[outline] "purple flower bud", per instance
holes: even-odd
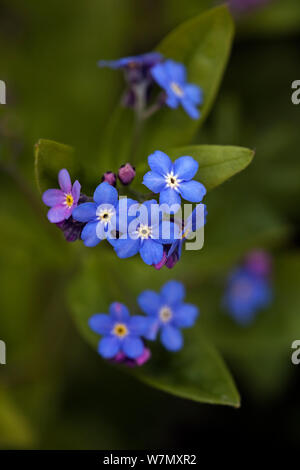
[[[58,227],[63,231],[65,239],[69,242],[73,242],[79,239],[80,239],[81,234],[82,230],[85,225],[85,223],[77,222],[79,221],[74,220],[72,216],[70,218],[59,223],[56,223],[57,227]]]
[[[229,0],[229,4],[233,12],[236,12],[240,13],[249,11],[263,6],[270,2],[272,0]]]
[[[112,362],[120,364],[124,364],[129,367],[132,367],[141,366],[147,362],[150,358],[151,356],[151,352],[148,348],[144,347],[143,353],[137,358],[135,359],[131,359],[126,356],[123,352],[118,352],[114,358],[113,357]]]
[[[107,171],[102,177],[102,182],[106,182],[113,186],[116,186],[116,181],[117,179],[116,174],[110,171]]]
[[[134,178],[136,173],[135,169],[130,163],[126,163],[119,168],[118,173],[118,177],[120,181],[123,185],[128,185],[132,182]]]
[[[271,256],[267,253],[261,250],[256,250],[251,252],[246,256],[245,261],[245,266],[248,271],[257,276],[266,277],[270,275],[272,268],[272,261]]]

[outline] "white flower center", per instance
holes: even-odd
[[[170,308],[166,306],[165,306],[161,308],[159,312],[159,316],[160,320],[164,323],[166,323],[170,321],[173,315],[173,314]]]
[[[181,181],[176,174],[175,176],[172,169],[172,171],[171,172],[166,174],[165,176],[165,180],[167,187],[177,190]]]
[[[110,223],[111,219],[112,218],[114,214],[114,210],[109,208],[100,208],[98,209],[97,210],[97,214],[96,212],[97,217],[101,223],[107,224]]]
[[[179,97],[182,97],[184,95],[184,91],[183,90],[178,84],[179,83],[173,82],[172,82],[170,86],[171,86],[172,91]]]
[[[148,239],[152,234],[152,227],[147,225],[141,224],[137,229],[138,237],[144,239]]]

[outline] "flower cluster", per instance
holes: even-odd
[[[138,299],[139,307],[147,316],[131,316],[126,306],[117,302],[110,305],[108,314],[94,314],[89,321],[90,328],[102,337],[98,345],[98,352],[104,358],[131,366],[139,366],[145,363],[151,356],[150,350],[145,346],[145,340],[154,341],[159,334],[161,342],[168,351],[178,351],[182,348],[184,343],[181,329],[192,327],[197,319],[199,312],[195,305],[184,303],[185,291],[183,284],[176,281],[169,281],[162,288],[160,294],[147,290],[141,293]]]
[[[164,59],[160,53],[154,52],[141,55],[128,57],[110,61],[98,61],[99,67],[108,67],[114,69],[120,69],[124,71],[127,88],[123,98],[123,105],[136,109],[140,115],[151,100],[151,91],[155,84],[161,88],[161,93],[157,96],[156,101],[151,107],[150,112],[145,111],[144,115],[147,116],[164,105],[174,109],[181,105],[189,116],[193,119],[197,119],[201,116],[198,107],[203,101],[203,93],[199,86],[187,82],[187,74],[186,67],[182,64],[169,59]]]
[[[182,156],[173,163],[167,155],[159,150],[148,156],[148,162],[151,170],[144,175],[143,184],[159,197],[159,205],[156,199],[144,200],[144,195],[141,199],[145,202],[125,197],[119,198],[116,175],[112,172],[106,172],[103,177],[103,182],[97,186],[92,198],[80,193],[81,187],[77,180],[72,186],[70,175],[66,169],[61,170],[58,177],[60,189],[49,189],[43,195],[43,202],[52,208],[48,212],[49,221],[58,225],[63,231],[68,241],[75,241],[80,237],[86,247],[94,247],[104,240],[108,241],[119,258],[129,258],[139,253],[145,263],[158,269],[165,265],[169,268],[173,267],[180,258],[183,244],[191,233],[195,232],[204,226],[206,209],[203,204],[198,204],[185,223],[178,214],[181,210],[181,198],[193,202],[199,203],[206,193],[205,186],[193,179],[198,169],[198,164],[191,156]],[[123,185],[127,186],[135,176],[135,169],[128,163],[121,166],[118,172],[118,178]]]
[[[271,266],[271,261],[269,255],[262,251],[254,251],[247,255],[243,264],[230,273],[228,278],[226,291],[223,300],[223,305],[236,322],[242,325],[246,325],[250,324],[261,309],[267,308],[272,299],[272,289],[270,280]]]

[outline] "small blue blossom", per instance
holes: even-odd
[[[139,253],[144,262],[148,265],[152,265],[158,263],[161,259],[163,255],[163,244],[172,243],[176,237],[179,237],[179,230],[177,226],[169,221],[162,221],[158,203],[154,200],[145,201],[142,205],[131,199],[128,205],[128,215],[126,227],[122,227],[124,220],[124,216],[119,225],[120,234],[118,239],[112,242],[118,257],[123,258],[131,257]]]
[[[267,307],[270,303],[272,299],[272,289],[268,277],[263,277],[255,274],[244,267],[240,267],[233,271],[229,276],[225,294],[223,300],[223,304],[230,315],[234,318],[236,322],[242,325],[247,325],[252,322],[257,312],[262,309]]]
[[[174,240],[172,244],[168,245],[164,245],[164,250],[163,257],[160,262],[153,266],[159,271],[164,265],[170,269],[174,267],[181,258],[182,250],[183,245],[187,238],[191,233],[194,233],[205,225],[206,221],[207,212],[206,205],[202,204],[198,204],[191,214],[183,224],[181,229],[179,238]]]
[[[142,292],[138,298],[138,303],[142,311],[146,314],[150,320],[148,330],[145,335],[146,339],[155,340],[159,331],[160,333],[160,338],[163,345],[170,351],[177,351],[181,349],[183,345],[183,337],[179,328],[187,328],[193,326],[197,318],[199,313],[198,309],[195,305],[184,303],[185,289],[182,283],[175,281],[168,281],[162,288],[160,294],[149,290]]]
[[[98,345],[98,351],[101,356],[107,359],[118,358],[119,353],[124,353],[125,357],[131,359],[136,359],[144,355],[144,344],[141,338],[147,330],[148,326],[148,318],[140,316],[130,316],[129,312],[126,306],[120,303],[116,302],[110,305],[109,310],[109,314],[96,314],[91,317],[89,321],[90,328],[95,332],[103,336]]]
[[[191,118],[196,119],[200,118],[200,113],[197,108],[203,101],[203,96],[201,88],[194,84],[187,83],[186,70],[185,66],[183,64],[175,62],[170,59],[156,65],[151,69],[152,76],[159,86],[161,86],[165,91],[167,96],[166,99],[166,104],[172,108],[177,108],[180,104]]]
[[[170,159],[164,152],[157,150],[147,158],[151,170],[144,175],[143,184],[155,193],[160,193],[159,203],[171,206],[181,203],[181,197],[186,200],[192,202],[200,202],[206,194],[206,190],[203,184],[192,179],[198,171],[198,164],[196,160],[189,156],[183,156],[179,158],[173,163]]]
[[[118,204],[118,191],[106,181],[97,186],[93,196],[94,202],[87,202],[80,205],[74,209],[72,215],[75,220],[86,223],[86,224],[81,233],[81,237],[85,245],[89,247],[94,247],[102,240],[106,238],[109,240],[115,236],[116,224],[116,208]]]

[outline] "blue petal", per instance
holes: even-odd
[[[121,343],[117,337],[115,336],[107,336],[103,338],[102,338],[98,345],[98,351],[101,356],[106,359],[110,359],[114,357],[119,351],[120,349]]]
[[[95,314],[89,319],[88,323],[90,328],[97,333],[103,335],[108,335],[111,331],[113,327],[113,322],[110,316],[106,314]]]
[[[163,190],[160,194],[160,198],[159,200],[160,204],[165,204],[169,206],[169,207],[174,206],[175,206],[173,210],[170,212],[175,213],[179,210],[178,206],[176,210],[176,206],[180,205],[181,201],[180,194],[175,190],[171,188],[168,188]],[[164,211],[169,213],[169,210],[167,211],[168,210]]]
[[[95,202],[99,205],[106,203],[116,206],[118,201],[118,193],[115,187],[106,182],[104,182],[97,186],[97,187],[94,193],[94,198]]]
[[[152,315],[157,316],[160,308],[161,306],[161,298],[159,294],[153,291],[149,290],[144,290],[139,296],[137,300],[139,306],[142,311],[148,315]]]
[[[186,182],[180,183],[179,188],[179,190],[183,198],[191,202],[200,202],[206,194],[206,190],[203,184],[199,182],[193,180]]]
[[[155,65],[151,70],[151,74],[153,78],[161,87],[165,88],[167,87],[169,83],[169,79],[167,71],[164,63],[162,63]]]
[[[158,150],[153,153],[153,154],[149,155],[148,160],[149,165],[152,171],[153,171],[159,174],[164,175],[168,173],[172,170],[173,164],[172,166],[172,162],[170,159],[164,152]]]
[[[169,281],[162,287],[161,291],[161,295],[164,301],[167,305],[175,305],[175,307],[178,303],[182,302],[185,296],[185,290],[184,286],[181,282],[175,281]]]
[[[186,81],[186,67],[181,63],[176,62],[171,60],[166,60],[165,63],[166,70],[169,77],[170,81],[174,81],[180,85],[184,84]]]
[[[199,229],[205,225],[206,221],[207,210],[205,204],[198,204],[190,216],[189,216],[185,225],[185,230],[187,229],[192,231],[193,232],[197,231]]]
[[[173,324],[177,327],[184,328],[193,326],[199,313],[199,312],[198,308],[194,305],[190,304],[182,304],[177,307],[175,307],[174,311]]]
[[[161,340],[162,343],[168,351],[177,351],[181,349],[183,345],[183,338],[181,333],[180,330],[170,325],[169,325],[162,327]]]
[[[160,262],[163,256],[163,246],[153,240],[149,239],[143,241],[141,245],[140,252],[141,257],[146,264],[149,265],[156,264]]]
[[[183,107],[188,115],[193,119],[199,119],[200,115],[200,111],[197,108],[193,102],[192,102],[187,98],[183,98],[181,102]]]
[[[166,103],[170,108],[175,109],[179,106],[180,102],[180,101],[177,96],[176,96],[172,90],[168,89],[167,92],[167,96]]]
[[[124,304],[117,302],[115,302],[109,305],[109,313],[113,320],[120,321],[126,321],[130,318],[130,314],[128,309]]]
[[[122,345],[122,349],[125,354],[128,358],[135,359],[143,354],[144,346],[142,339],[130,335],[126,337],[125,338]]]
[[[117,222],[116,229],[123,234],[127,232],[127,228],[130,222],[136,218],[136,210],[140,205],[138,202],[130,198],[124,197],[120,197],[116,212]],[[134,215],[129,215],[130,211],[134,211]]]
[[[119,258],[126,258],[131,257],[138,253],[140,248],[140,239],[135,239],[137,240],[131,239],[128,234],[126,239],[119,239],[114,241],[114,246],[116,253]]]
[[[154,341],[156,339],[160,326],[160,321],[157,317],[153,316],[149,316],[148,319],[148,328],[144,334],[142,335],[148,340]]]
[[[198,170],[199,165],[197,161],[193,158],[189,156],[183,156],[179,158],[174,162],[174,173],[182,180],[190,180],[194,177]]]
[[[203,101],[203,93],[201,88],[196,85],[192,84],[187,84],[184,88],[184,92],[186,97],[188,98],[190,102],[195,104],[198,105],[202,103]]]
[[[153,227],[152,234],[153,238],[159,242],[159,243],[166,244],[172,244],[175,240],[179,240],[181,237],[181,231],[179,225],[169,221],[165,220],[163,221],[162,221],[158,227]]]
[[[76,220],[82,222],[87,222],[92,219],[96,217],[97,204],[89,202],[81,204],[74,209],[72,213],[72,217]]]
[[[158,192],[162,191],[166,184],[165,180],[162,176],[162,175],[155,172],[149,171],[144,176],[143,180],[143,184],[148,188],[155,193],[160,193]]]
[[[131,317],[128,323],[129,330],[131,335],[136,336],[143,336],[146,332],[148,330],[149,322],[149,318],[144,316],[140,316],[136,315],[136,316]]]
[[[98,223],[99,222],[89,222],[83,229],[81,234],[81,238],[86,246],[91,247],[93,247],[100,243],[101,240],[97,237],[96,230]]]

